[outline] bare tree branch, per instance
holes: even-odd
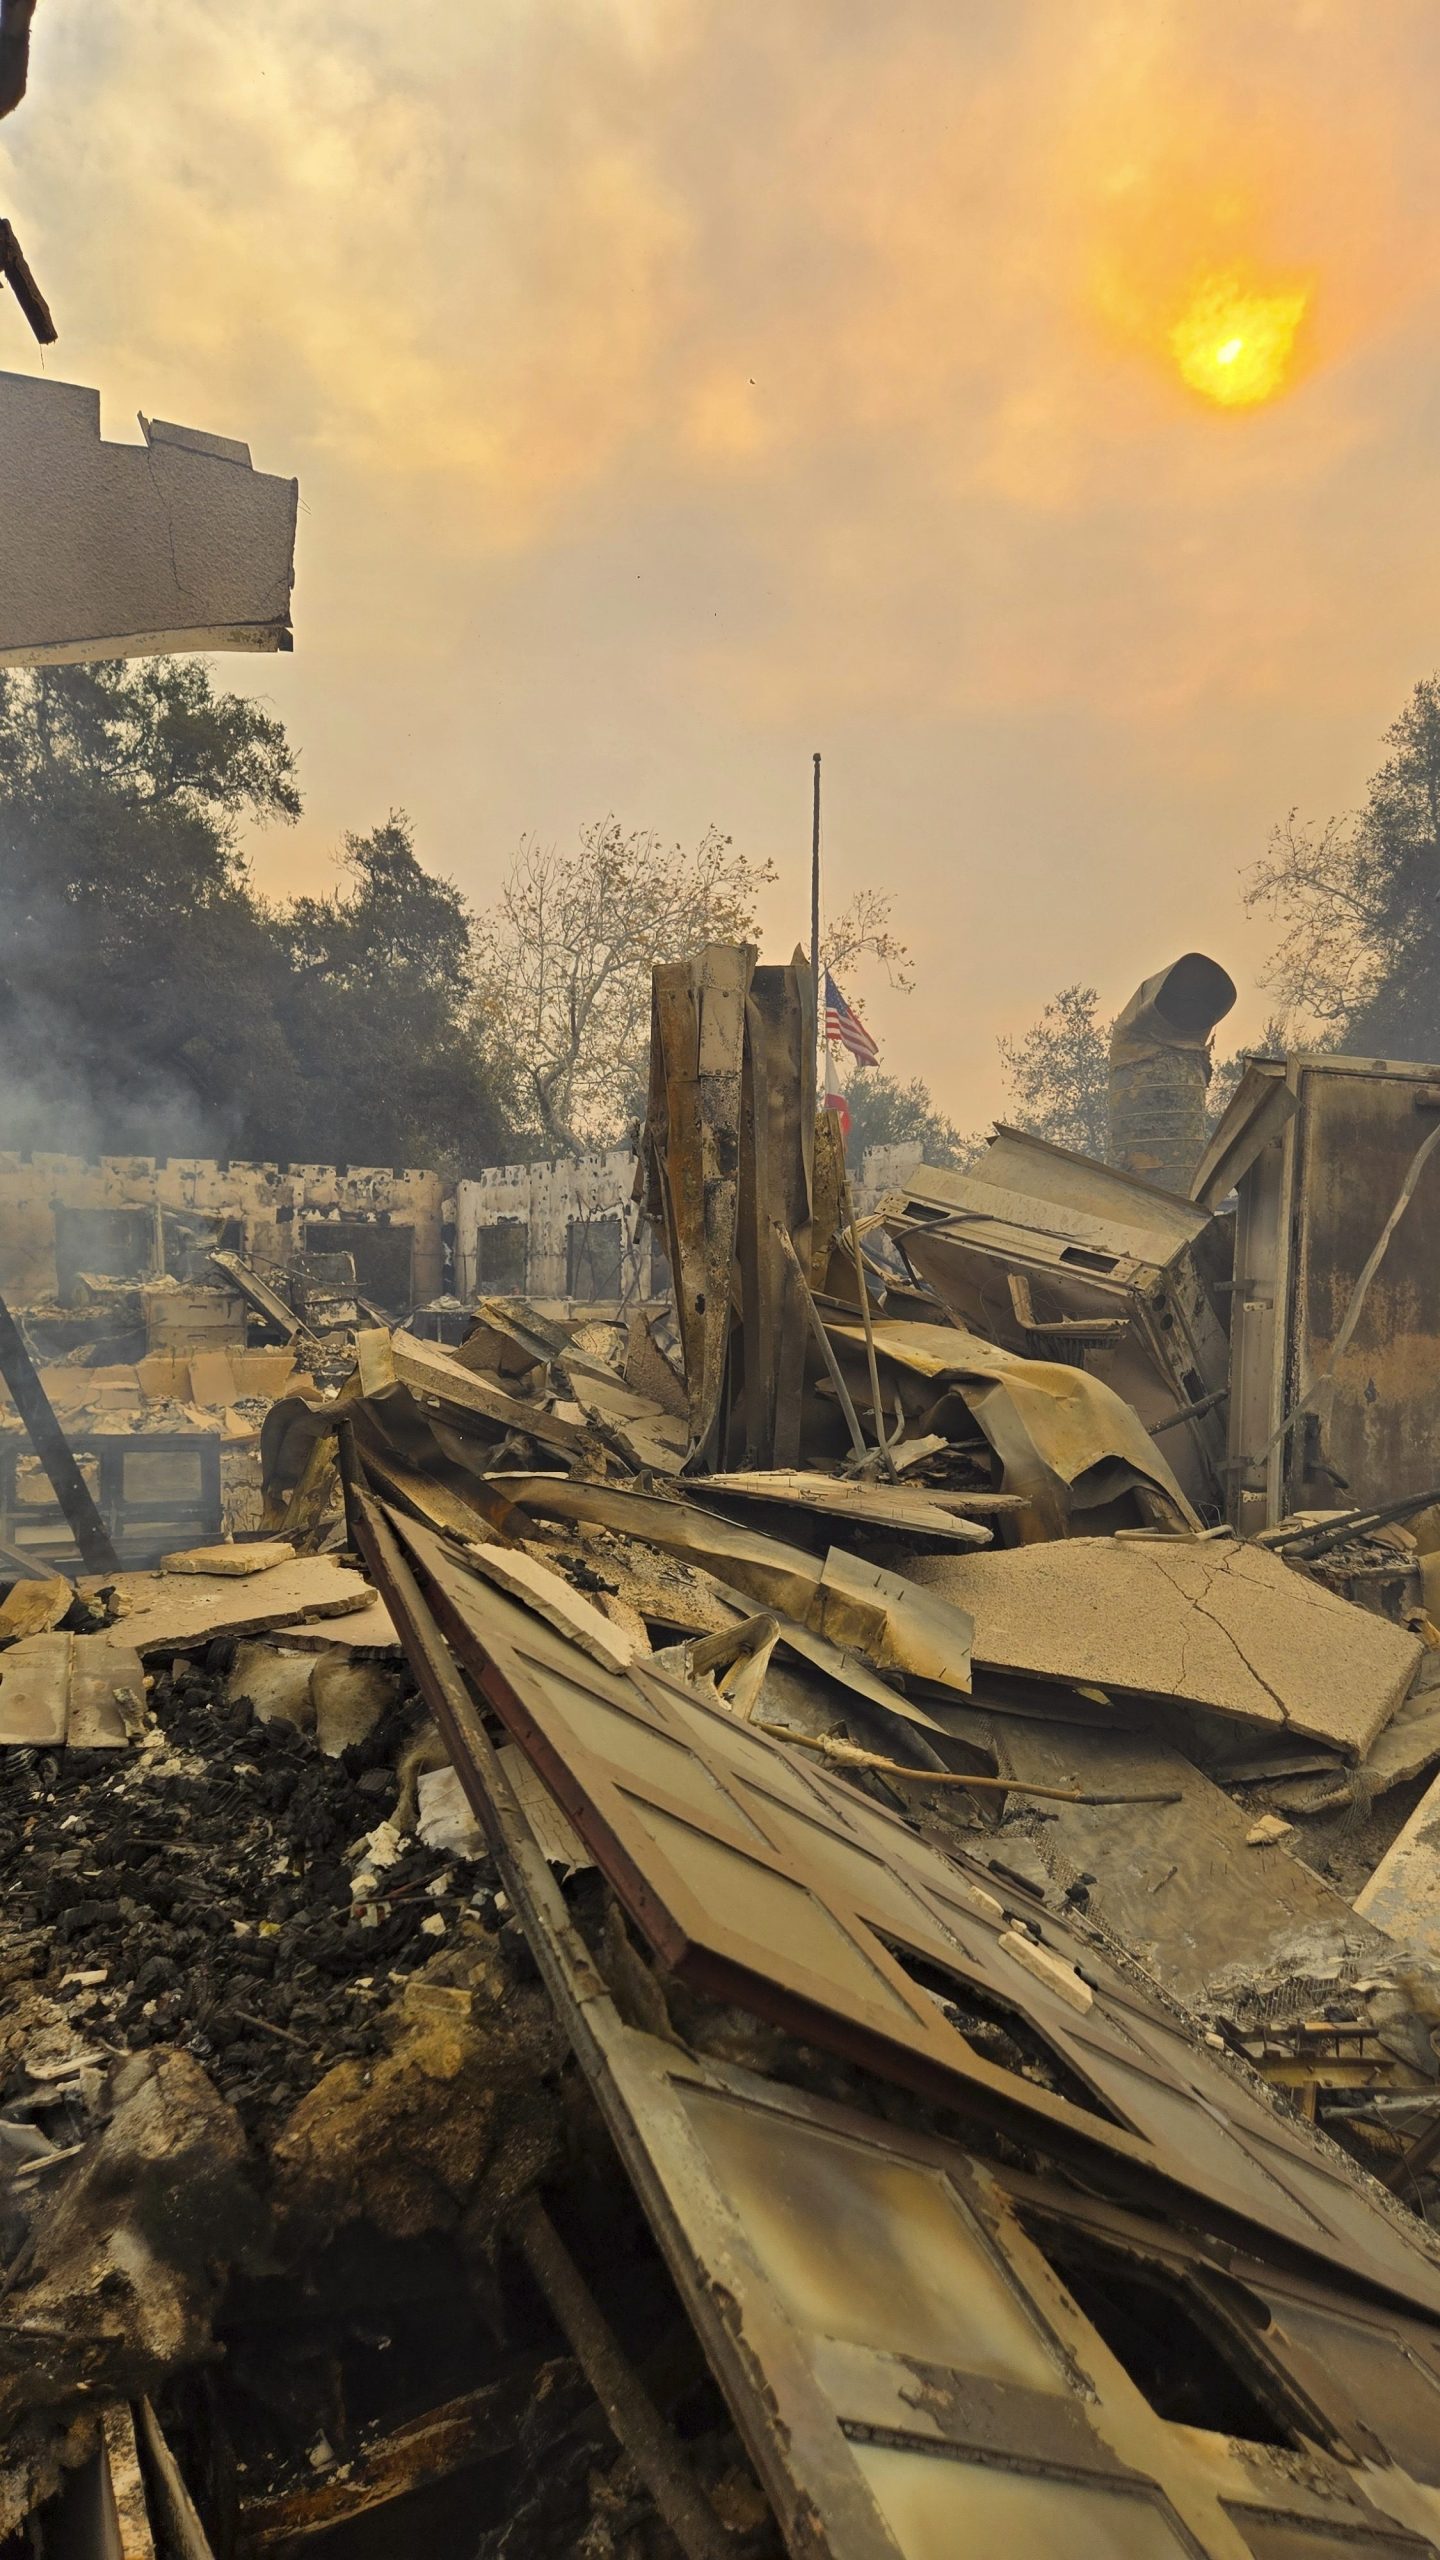
[[[773,866],[754,864],[714,828],[689,853],[645,830],[626,832],[613,815],[582,830],[578,850],[565,854],[529,839],[522,842],[494,907],[480,921],[474,937],[478,1000],[488,1037],[516,1082],[522,1116],[531,1114],[539,1143],[559,1154],[613,1142],[641,1103],[654,963],[690,955],[708,943],[754,939],[758,896],[775,876]]]

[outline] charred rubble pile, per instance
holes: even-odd
[[[426,2541],[440,2558],[897,2560],[1006,2548],[1224,2559],[1440,2553],[1440,1852],[1440,1488],[1431,1486],[1440,1371],[1415,1315],[1440,1237],[1440,1197],[1427,1188],[1434,1072],[1327,1058],[1256,1061],[1202,1158],[1204,1047],[1224,990],[1195,954],[1143,990],[1117,1028],[1115,1162],[1102,1166],[1005,1129],[964,1174],[919,1168],[873,1221],[856,1219],[833,1121],[815,1114],[810,974],[722,948],[658,972],[641,1182],[673,1276],[673,1320],[568,1325],[517,1298],[482,1301],[458,1345],[362,1324],[338,1393],[301,1383],[264,1420],[264,1533],[133,1572],[17,1584],[0,1607],[0,2157],[6,2165],[0,2322],[0,2550],[359,2559]]]
[[[387,1320],[358,1290],[350,1252],[294,1254],[286,1265],[262,1268],[222,1241],[236,1224],[217,1215],[156,1209],[141,1221],[154,1229],[153,1267],[144,1278],[66,1268],[62,1285],[10,1309],[21,1353],[68,1441],[120,1561],[137,1562],[155,1549],[157,1523],[169,1530],[168,1543],[253,1532],[261,1519],[260,1434],[265,1414],[281,1393],[334,1393],[353,1369],[357,1329]],[[82,1563],[39,1450],[32,1445],[6,1362],[0,1368],[0,1542],[43,1562]]]

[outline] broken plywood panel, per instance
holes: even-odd
[[[696,1480],[692,1497],[704,1504],[774,1504],[822,1518],[833,1531],[833,1523],[900,1536],[920,1536],[959,1548],[978,1548],[990,1545],[992,1533],[977,1520],[962,1516],[970,1497],[931,1494],[897,1484],[856,1482],[806,1470],[729,1472]],[[1023,1498],[990,1496],[990,1503],[1023,1509]],[[982,1510],[987,1497],[977,1497]]]
[[[634,1648],[624,1632],[589,1602],[564,1577],[522,1549],[468,1545],[467,1558],[473,1569],[576,1643],[589,1656],[611,1670],[621,1671],[627,1666]],[[391,1513],[396,1526],[404,1533],[404,1515]]]
[[[1262,1548],[1230,1541],[1076,1539],[978,1556],[915,1558],[911,1578],[971,1613],[974,1660],[997,1669],[1177,1701],[1334,1745],[1350,1760],[1364,1755],[1405,1694],[1422,1650],[1416,1638],[1307,1581]]]
[[[1429,1788],[1356,1899],[1355,1912],[1408,1949],[1440,1962],[1440,1782],[1438,1778]]]
[[[567,1456],[596,1455],[596,1444],[588,1429],[541,1404],[526,1402],[462,1367],[445,1348],[399,1332],[389,1342],[389,1366],[392,1383],[408,1388],[422,1405],[437,1404],[507,1432],[519,1432]],[[376,1344],[370,1352],[376,1383],[369,1383],[361,1372],[366,1394],[384,1394],[384,1358]],[[373,1337],[361,1336],[361,1348],[373,1343]]]
[[[569,1357],[562,1363],[573,1400],[600,1436],[617,1449],[633,1466],[665,1475],[677,1475],[686,1455],[689,1439],[688,1421],[674,1416],[652,1397],[631,1387],[612,1372],[601,1378]]]
[[[123,1639],[141,1655],[185,1651],[219,1636],[252,1633],[311,1617],[333,1617],[368,1609],[376,1595],[357,1572],[323,1556],[296,1559],[249,1578],[220,1575],[174,1576],[144,1573],[91,1577],[79,1586],[90,1599],[107,1590],[117,1594]]]

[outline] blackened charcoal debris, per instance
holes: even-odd
[[[451,1858],[408,1836],[394,1861],[378,1870],[363,1845],[400,1802],[395,1763],[424,1717],[413,1694],[395,1702],[364,1740],[333,1759],[287,1722],[265,1723],[223,1692],[233,1648],[220,1646],[157,1677],[150,1700],[155,1725],[142,1750],[8,1755],[0,1798],[0,1977],[53,2004],[80,2035],[118,2053],[175,2044],[191,2051],[255,2137],[266,2140],[299,2098],[338,2060],[381,2050],[380,2014],[411,1973],[431,1959],[491,1880],[482,1863]]]

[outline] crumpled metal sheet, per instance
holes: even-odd
[[[1181,1526],[1200,1525],[1172,1471],[1133,1411],[1103,1380],[1064,1364],[1028,1360],[956,1327],[880,1322],[873,1328],[877,1352],[916,1375],[956,1387],[1002,1464],[1005,1490],[1026,1497],[1033,1517],[1018,1519],[1019,1539],[1068,1535],[1076,1514],[1116,1500],[1139,1487],[1160,1499]],[[863,1346],[860,1327],[830,1323],[832,1337]]]
[[[920,1166],[885,1204],[886,1223],[914,1274],[938,1295],[954,1323],[1027,1358],[1080,1362],[1133,1407],[1147,1433],[1174,1430],[1164,1454],[1193,1505],[1216,1517],[1224,1508],[1222,1469],[1226,1439],[1222,1397],[1228,1381],[1228,1324],[1218,1286],[1230,1277],[1228,1223],[1121,1172],[1010,1129],[1001,1129],[978,1161],[962,1175]]]

